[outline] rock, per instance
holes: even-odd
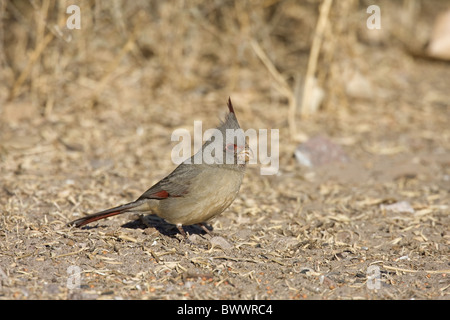
[[[195,243],[199,243],[201,241],[201,237],[197,234],[189,234],[188,239],[190,242]]]
[[[366,76],[359,72],[355,71],[354,72],[350,72],[344,75],[345,89],[347,95],[353,98],[362,99],[369,99],[373,98],[374,93],[374,89],[370,81]]]
[[[446,60],[450,60],[450,10],[448,10],[438,16],[435,22],[431,36],[429,44],[426,50],[428,55],[434,58]]]
[[[411,206],[409,202],[405,201],[402,201],[387,205],[380,204],[380,208],[383,210],[392,212],[397,213],[414,213],[415,211]]]
[[[218,236],[216,236],[210,239],[210,241],[212,247],[216,247],[216,246],[220,247],[224,250],[228,250],[232,248],[233,246],[226,240],[222,237]]]
[[[298,146],[295,152],[295,157],[298,162],[303,165],[309,167],[314,167],[323,165],[331,163],[344,163],[349,161],[347,156],[340,146],[335,144],[326,137],[322,136],[316,136],[303,143]]]

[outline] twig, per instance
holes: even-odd
[[[295,121],[296,107],[297,104],[295,95],[287,82],[277,69],[261,47],[258,42],[251,38],[250,43],[255,53],[262,62],[274,79],[277,88],[279,92],[287,98],[289,103],[288,120],[288,124],[290,132],[291,137],[295,137],[296,133],[296,125]]]
[[[436,270],[417,270],[407,269],[389,266],[387,265],[382,265],[382,267],[388,270],[398,271],[403,272],[414,273],[419,272],[423,272],[432,274],[449,273],[450,273],[450,269]]]
[[[19,76],[14,83],[10,92],[7,101],[11,101],[14,99],[23,83],[27,78],[33,66],[38,59],[41,55],[43,51],[54,37],[52,33],[48,33],[41,42],[39,42],[30,57],[25,68],[24,68]]]
[[[214,259],[222,259],[234,261],[245,261],[249,262],[258,263],[258,261],[253,259],[243,258],[238,258],[226,256],[218,256],[216,257],[211,257]]]
[[[88,248],[83,248],[77,251],[67,253],[58,255],[51,258],[54,259],[55,259],[68,256],[72,255],[76,255],[82,252],[83,251],[84,251]]]
[[[332,0],[324,0],[320,8],[320,13],[314,36],[310,54],[308,64],[303,93],[301,108],[301,115],[302,117],[312,113],[311,106],[311,99],[313,91],[314,86],[314,82],[318,59],[322,43],[323,36],[328,19],[328,17],[332,3]]]

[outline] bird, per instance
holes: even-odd
[[[175,225],[183,237],[188,238],[183,226],[197,224],[209,234],[209,230],[205,227],[205,223],[225,211],[232,203],[238,195],[246,170],[246,165],[253,156],[252,152],[245,140],[245,136],[236,117],[233,105],[229,97],[227,104],[229,111],[222,122],[216,129],[215,134],[203,144],[201,149],[196,153],[181,163],[169,174],[146,191],[134,201],[82,217],[68,223],[69,226],[81,227],[92,222],[124,213],[155,214],[169,223]],[[210,151],[210,161],[197,161],[206,159],[206,151]],[[233,131],[235,135],[231,141],[226,135]],[[223,136],[218,138],[217,134]]]

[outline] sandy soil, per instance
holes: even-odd
[[[96,63],[104,63],[97,68],[77,70],[65,56],[57,56],[58,64],[65,64],[64,78],[40,76],[38,82],[24,83],[13,101],[2,100],[0,112],[0,298],[5,299],[448,299],[450,288],[449,232],[450,218],[450,99],[450,63],[412,56],[393,40],[378,47],[359,42],[358,53],[370,72],[363,76],[371,82],[375,95],[347,99],[348,104],[336,105],[328,100],[328,107],[309,117],[296,116],[298,135],[291,137],[287,119],[289,110],[285,98],[272,99],[274,80],[254,54],[253,70],[244,68],[232,85],[218,86],[225,76],[204,75],[209,65],[199,69],[195,79],[185,70],[158,85],[154,77],[164,78],[163,67],[151,58],[134,57],[133,50],[106,77],[99,76],[121,50],[122,46],[111,52],[99,50]],[[100,221],[82,229],[68,228],[66,223],[82,215],[131,201],[175,168],[169,156],[175,143],[169,140],[175,128],[193,129],[193,120],[203,120],[203,130],[214,126],[225,112],[228,96],[232,97],[242,128],[280,129],[280,172],[276,175],[260,176],[260,165],[249,166],[240,194],[230,208],[209,224],[212,237],[196,226],[186,227],[190,242],[182,238],[175,227],[154,216],[123,215]],[[298,145],[317,135],[325,137],[342,148],[348,160],[307,168],[297,162],[294,153]],[[47,48],[42,57],[51,59],[55,49]],[[2,84],[2,97],[11,88]],[[204,78],[202,85],[189,82]]]

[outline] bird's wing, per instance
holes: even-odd
[[[183,163],[177,167],[174,171],[157,183],[140,196],[138,200],[147,199],[159,199],[157,200],[165,199],[171,197],[182,197],[189,193],[190,182],[194,177],[198,175],[201,169],[198,169],[196,164],[185,164]]]

